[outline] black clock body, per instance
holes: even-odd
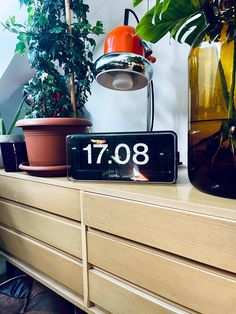
[[[178,156],[177,147],[177,135],[172,131],[159,131],[155,132],[109,133],[96,133],[76,134],[67,136],[68,178],[78,180],[88,180],[146,182],[169,183],[174,183],[177,179]]]

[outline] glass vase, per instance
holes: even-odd
[[[207,0],[205,6],[205,14],[208,25],[207,29],[196,39],[191,49],[189,57],[189,79],[190,101],[189,124],[188,147],[188,173],[191,183],[200,190],[214,195],[236,199],[236,90],[235,92],[236,73],[236,22],[235,15],[236,1],[229,1]]]

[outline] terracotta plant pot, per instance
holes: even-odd
[[[36,119],[27,119],[19,120],[16,124],[17,127],[22,127],[25,138],[29,164],[25,165],[21,165],[21,169],[29,172],[32,174],[46,176],[64,175],[66,172],[66,135],[72,134],[85,133],[92,124],[89,120],[78,118],[40,118]]]

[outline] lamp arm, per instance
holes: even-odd
[[[152,132],[153,131],[155,115],[154,109],[155,111],[155,104],[154,89],[153,80],[151,80],[149,84],[147,86],[147,127],[146,131],[148,132]]]
[[[127,8],[125,9],[124,20],[124,25],[128,25],[129,23],[129,14],[132,13],[135,18],[137,23],[139,23],[139,19],[135,12],[132,10]]]

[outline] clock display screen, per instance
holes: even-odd
[[[69,177],[78,180],[105,180],[128,181],[134,181],[169,182],[175,182],[177,175],[177,137],[175,133],[170,131],[162,132],[153,132],[149,133],[145,132],[125,133],[94,133],[71,135],[67,137],[67,145]]]

